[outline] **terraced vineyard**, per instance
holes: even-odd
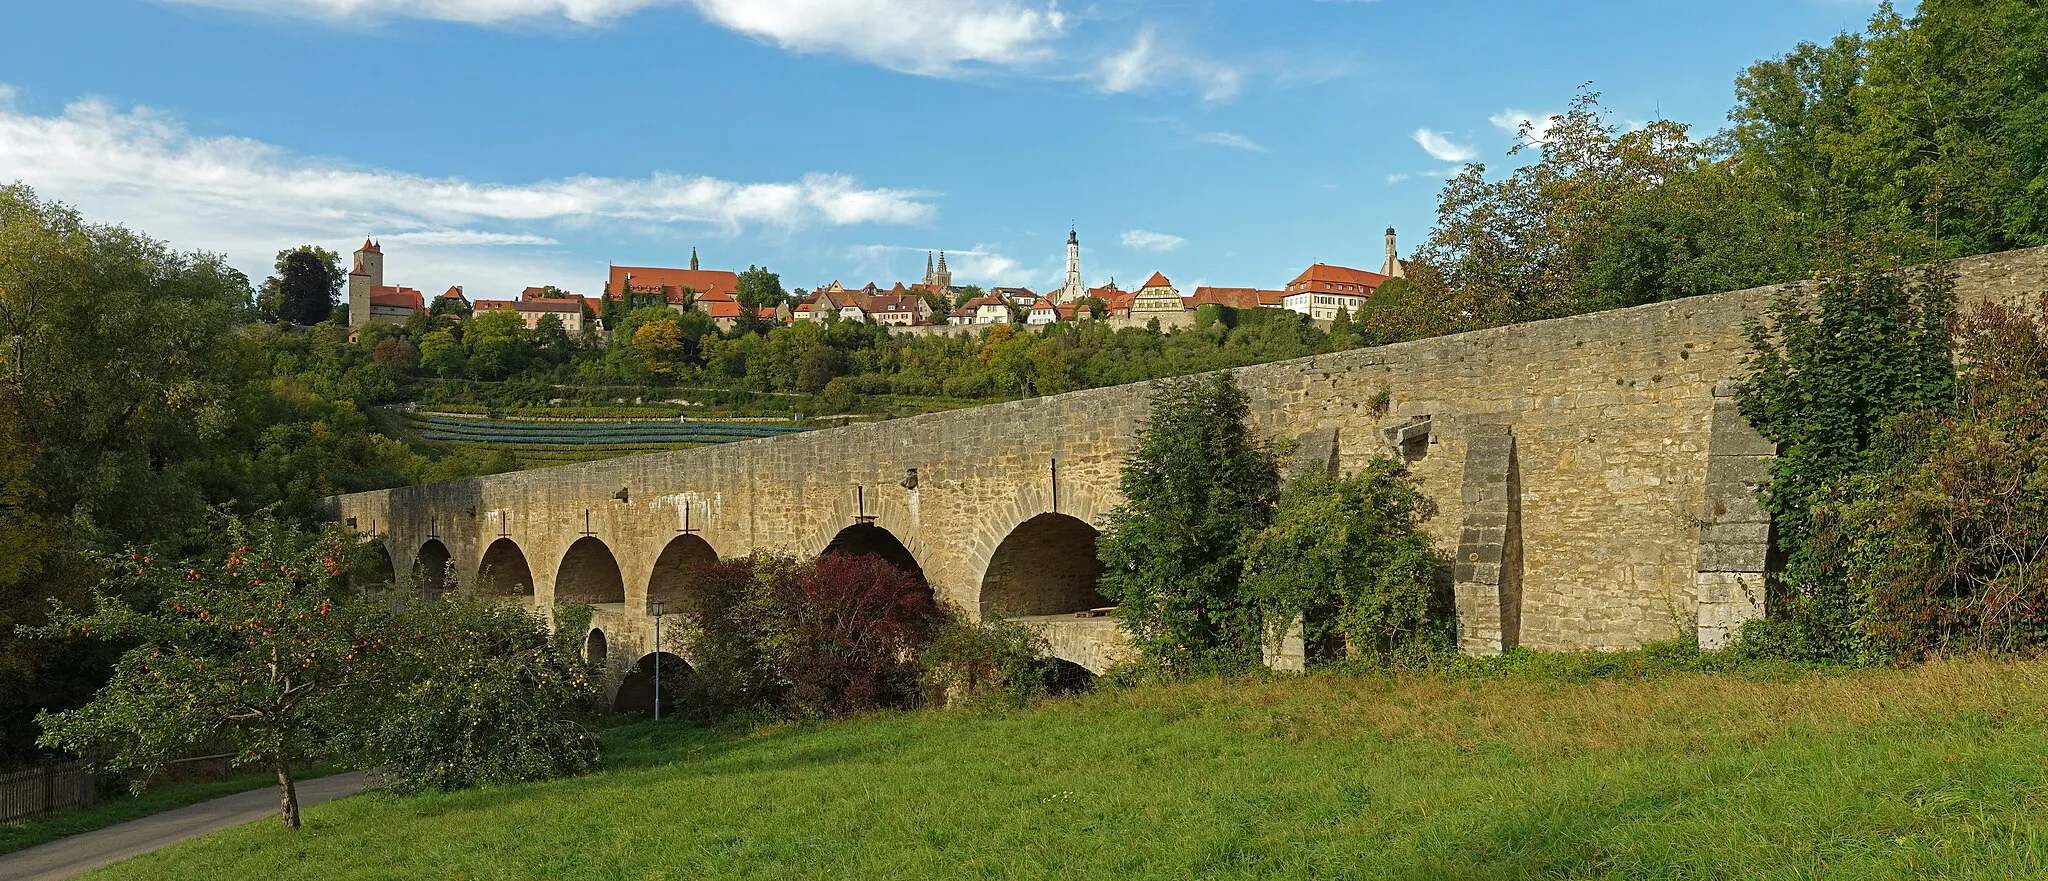
[[[426,441],[486,451],[509,450],[528,468],[777,436],[811,429],[777,422],[693,422],[674,420],[502,420],[473,415],[410,411],[404,415],[409,427]]]

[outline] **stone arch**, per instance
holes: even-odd
[[[586,636],[584,651],[586,661],[593,667],[602,667],[608,662],[609,642],[604,630],[597,628],[592,628]]]
[[[1097,530],[1080,519],[1064,514],[1042,513],[1016,525],[991,554],[981,584],[978,605],[979,614],[997,613],[1014,617],[1054,615],[1086,611],[1111,605],[1097,588],[1103,567],[1096,555]]]
[[[652,712],[655,705],[655,668],[659,664],[661,683],[661,705],[665,715],[672,710],[695,670],[679,655],[665,651],[642,656],[619,684],[613,700],[614,712]]]
[[[834,555],[855,556],[870,555],[879,557],[893,565],[922,579],[925,573],[914,555],[890,530],[872,523],[858,523],[840,530],[820,552],[819,557]]]
[[[534,596],[534,581],[526,556],[521,548],[509,537],[500,537],[490,544],[481,559],[476,583],[478,591],[493,596]]]
[[[1094,690],[1096,674],[1080,664],[1054,656],[1038,663],[1048,694],[1057,696],[1083,693]]]
[[[718,553],[704,538],[692,534],[683,534],[670,540],[656,560],[647,584],[646,597],[650,613],[652,601],[666,602],[665,613],[670,614],[696,610],[701,603],[701,597],[696,588],[703,573],[719,562]]]
[[[350,572],[349,582],[352,587],[365,594],[391,587],[396,583],[396,567],[393,561],[388,543],[379,538],[365,553],[363,563]]]
[[[624,581],[617,560],[607,545],[593,536],[584,536],[573,543],[565,553],[558,567],[553,598],[556,604],[583,603],[594,605],[625,603]]]
[[[444,543],[437,538],[429,538],[419,549],[415,555],[412,576],[427,600],[438,600],[443,592],[454,587],[451,572],[452,554]]]

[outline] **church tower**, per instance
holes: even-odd
[[[690,263],[690,271],[700,271],[700,265],[697,250],[693,245]]]
[[[371,290],[384,285],[383,257],[380,247],[367,238],[362,247],[355,252],[353,267],[348,277],[349,299],[349,322],[352,329],[359,328],[369,322],[371,311]]]
[[[1067,269],[1065,282],[1054,302],[1063,304],[1070,303],[1087,296],[1087,290],[1082,280],[1080,268],[1080,249],[1076,230],[1071,227],[1067,247]]]
[[[1405,277],[1405,270],[1404,261],[1399,260],[1396,243],[1396,230],[1390,226],[1385,230],[1385,261],[1381,270],[1380,274],[1392,277]]]
[[[937,290],[945,290],[950,288],[952,279],[951,274],[947,266],[945,253],[942,249],[938,255],[936,268],[932,275],[932,282]]]

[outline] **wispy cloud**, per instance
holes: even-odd
[[[177,3],[351,23],[403,18],[447,21],[488,26],[554,21],[589,27],[604,26],[639,11],[660,7],[691,7],[711,23],[794,52],[841,54],[894,70],[939,76],[972,66],[1019,67],[1045,60],[1051,43],[1065,31],[1068,19],[1055,3],[1014,0],[710,0],[168,0]]]
[[[1123,232],[1120,237],[1120,242],[1126,247],[1136,250],[1152,252],[1168,252],[1176,250],[1187,244],[1186,238],[1175,235],[1138,229],[1131,229]]]
[[[1462,145],[1454,142],[1447,136],[1425,127],[1416,129],[1411,138],[1426,152],[1432,157],[1440,161],[1459,163],[1467,162],[1476,157],[1478,153],[1469,145]]]
[[[1515,108],[1507,108],[1488,117],[1491,124],[1533,145],[1540,145],[1547,139],[1549,131],[1558,119],[1559,115],[1550,113],[1537,113]]]
[[[117,218],[182,247],[224,251],[244,270],[263,271],[275,249],[305,242],[348,243],[369,234],[411,246],[408,284],[484,284],[484,279],[445,278],[459,265],[482,262],[495,268],[489,281],[511,283],[506,273],[549,264],[546,253],[515,259],[503,249],[544,247],[556,241],[551,232],[608,222],[668,234],[692,229],[736,233],[753,226],[792,230],[808,227],[922,223],[937,213],[928,192],[868,187],[843,174],[815,173],[793,181],[747,183],[663,171],[632,180],[584,175],[525,183],[493,183],[353,166],[341,162],[300,156],[264,142],[239,137],[195,135],[173,117],[144,108],[123,111],[99,100],[79,100],[52,117],[20,112],[10,100],[0,100],[0,175],[33,185],[46,196],[73,203],[94,217]],[[499,255],[485,262],[471,256],[481,247]]]
[[[1244,91],[1246,66],[1219,60],[1214,53],[1189,50],[1161,36],[1155,25],[1143,25],[1123,48],[1103,49],[1096,40],[1073,41],[1075,20],[1054,0],[163,0],[167,2],[357,25],[403,18],[448,21],[489,27],[556,23],[585,28],[605,27],[635,13],[658,8],[689,8],[714,25],[794,53],[837,55],[895,71],[928,76],[955,76],[994,72],[1083,80],[1105,94],[1186,88],[1210,104],[1232,101]],[[1079,64],[1080,74],[1073,73],[1077,57],[1102,60]],[[1277,80],[1291,65],[1275,66]]]
[[[1213,132],[1199,132],[1192,137],[1199,142],[1245,151],[1262,153],[1271,152],[1268,148],[1243,135],[1230,132],[1217,131]]]
[[[1180,83],[1191,84],[1205,102],[1217,103],[1231,100],[1241,94],[1246,74],[1241,68],[1167,43],[1159,36],[1156,27],[1147,25],[1140,28],[1127,48],[1110,54],[1094,70],[1092,79],[1099,90],[1110,95]]]

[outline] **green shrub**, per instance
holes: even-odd
[[[938,627],[919,655],[925,701],[929,705],[959,705],[997,707],[1022,707],[1049,692],[1045,662],[1050,650],[1039,632],[992,614],[976,625],[952,620]]]
[[[1293,478],[1281,495],[1271,523],[1251,539],[1245,558],[1244,585],[1247,596],[1270,625],[1301,616],[1312,663],[1346,655],[1377,663],[1415,663],[1455,647],[1453,607],[1440,575],[1446,564],[1420,526],[1434,508],[1408,477],[1401,462],[1382,455],[1356,475],[1338,476],[1313,471]]]
[[[1253,436],[1246,422],[1248,400],[1230,373],[1155,382],[1150,412],[1123,467],[1120,486],[1125,503],[1109,513],[1097,550],[1105,566],[1100,592],[1118,604],[1118,615],[1144,655],[1171,670],[1246,670],[1259,660],[1262,637],[1259,614],[1243,594],[1244,540],[1266,525],[1279,484],[1276,456]]]
[[[1818,552],[1814,510],[1844,479],[1883,464],[1873,459],[1872,446],[1886,425],[1901,414],[1948,404],[1954,383],[1949,320],[1954,310],[1953,279],[1931,269],[1913,274],[1853,266],[1821,280],[1811,295],[1792,287],[1779,294],[1764,320],[1752,323],[1748,382],[1738,398],[1743,412],[1762,435],[1780,445],[1761,503],[1772,515],[1776,544],[1786,557],[1786,569],[1767,591],[1767,612],[1783,624],[1751,630],[1793,657],[1850,658],[1867,650],[1854,624],[1863,613],[1836,560]]]

